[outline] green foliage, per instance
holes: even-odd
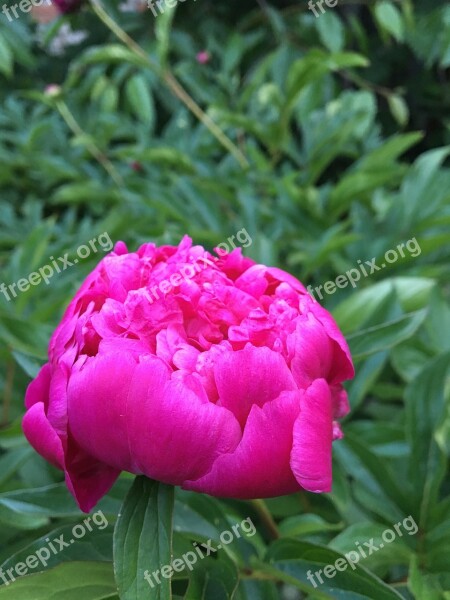
[[[125,473],[98,507],[108,517],[108,527],[90,532],[11,585],[0,580],[0,599],[78,598],[118,600],[111,555],[115,535],[116,563],[130,578],[127,587],[119,576],[121,598],[142,598],[152,590],[142,577],[171,560],[193,550],[193,542],[220,544],[220,534],[250,516],[256,527],[255,536],[242,536],[172,579],[172,598],[256,600],[340,598],[446,600],[450,599],[450,410],[449,391],[450,337],[450,215],[449,126],[450,6],[443,1],[344,3],[315,18],[306,3],[237,5],[197,0],[155,18],[150,13],[119,12],[118,2],[104,3],[108,12],[142,48],[138,55],[109,32],[90,9],[40,28],[41,44],[36,44],[36,25],[25,14],[10,23],[0,14],[0,283],[12,284],[67,253],[72,260],[78,247],[106,232],[114,242],[123,238],[132,250],[141,242],[177,243],[185,232],[210,249],[245,227],[253,239],[246,253],[257,261],[286,268],[313,289],[322,285],[323,304],[330,309],[350,342],[358,374],[347,387],[353,412],[344,424],[345,438],[334,445],[334,482],[332,495],[298,494],[266,501],[280,534],[276,540],[262,513],[251,503],[216,499],[175,490],[173,544],[159,540],[156,504],[170,522],[169,503],[157,504],[163,492],[139,480],[128,497],[114,535],[114,525],[132,481]],[[0,292],[0,564],[4,573],[62,534],[84,520],[56,470],[30,449],[20,428],[25,388],[45,360],[48,340],[72,294],[105,252],[101,247],[74,266],[9,300]],[[380,548],[383,533],[412,516],[419,531],[401,536],[315,588],[307,577],[371,539]],[[175,78],[244,156],[249,166],[244,168],[174,92],[171,77]],[[65,22],[89,32],[86,40],[56,57],[47,52]],[[353,269],[359,272],[359,281],[327,294],[323,286]],[[146,553],[137,554],[139,539],[126,540],[124,522],[145,523],[140,544]],[[375,259],[379,269],[365,277],[359,267]],[[61,86],[60,96],[44,92],[49,83]],[[170,598],[168,579],[155,597]],[[195,56],[206,49],[211,59],[202,65]],[[416,239],[412,252],[398,246]],[[384,260],[390,250],[397,252],[395,261]],[[148,487],[148,503],[137,487]]]

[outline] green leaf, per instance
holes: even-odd
[[[172,563],[172,526],[174,499],[174,488],[139,475],[135,480],[123,504],[114,533],[114,570],[121,600],[171,600],[171,581],[159,574],[161,584],[152,586],[144,578],[145,572],[153,573]]]
[[[379,352],[370,356],[363,362],[358,365],[354,379],[348,383],[347,388],[349,400],[352,410],[355,410],[364,400],[367,394],[377,380],[385,365],[388,356],[388,352]]]
[[[12,349],[17,350],[37,359],[46,360],[47,356],[46,348],[53,329],[48,324],[37,324],[26,318],[12,315],[0,309],[0,338]]]
[[[419,558],[414,555],[411,559],[408,582],[408,586],[415,598],[418,598],[426,600],[442,600],[443,598],[442,591],[438,585],[432,580],[432,577],[421,572],[419,568]]]
[[[343,49],[345,38],[345,32],[340,18],[332,11],[328,10],[316,20],[316,24],[322,43],[332,52],[337,52]]]
[[[354,487],[354,495],[365,509],[379,515],[390,522],[394,519],[398,520],[411,513],[409,498],[397,481],[388,463],[380,459],[370,446],[366,445],[362,439],[347,431],[344,439],[339,442],[333,449],[342,470],[353,478],[358,483]]]
[[[42,554],[43,563],[39,562],[29,572],[36,571],[48,570],[62,563],[78,561],[99,561],[112,562],[112,540],[113,526],[109,525],[101,529],[94,523],[90,517],[84,517],[90,520],[88,524],[92,531],[80,521],[77,525],[84,527],[85,534],[60,552],[55,553],[51,552],[47,559],[46,554]],[[29,556],[35,555],[38,550],[49,545],[48,539],[51,543],[62,538],[66,543],[73,539],[73,523],[47,532],[43,535],[10,556],[0,567],[5,573],[7,569],[14,568],[17,563],[26,561]],[[101,526],[105,522],[102,517]]]
[[[435,433],[445,417],[445,391],[450,369],[450,351],[440,355],[427,364],[419,374],[408,386],[406,392],[407,435],[411,448],[409,467],[410,478],[416,491],[415,498],[420,503],[421,525],[425,525],[430,508],[436,503],[439,496],[439,489],[445,475],[445,458],[435,438]]]
[[[309,535],[326,531],[332,531],[341,530],[343,526],[343,523],[329,523],[319,516],[314,514],[304,514],[285,518],[279,525],[279,531],[282,536],[288,537]]]
[[[131,158],[140,162],[154,164],[156,168],[165,168],[169,169],[173,168],[186,173],[195,173],[195,167],[190,157],[176,148],[166,146],[162,147],[156,147],[142,149],[128,148],[120,149],[115,152],[116,157]]]
[[[286,539],[282,539],[272,544],[267,554],[265,563],[253,562],[261,571],[270,573],[312,595],[316,599],[329,598],[341,600],[360,600],[364,599],[391,600],[397,600],[402,597],[395,591],[359,564],[355,562],[354,569],[342,555],[326,547],[308,542]],[[323,569],[328,565],[333,567],[338,559],[343,572],[334,568],[335,574],[329,578],[323,573]],[[312,571],[315,587],[308,576],[308,571]],[[322,584],[317,576],[314,576],[321,569]]]
[[[287,83],[287,97],[288,103],[293,103],[296,99],[298,95],[304,88],[324,75],[327,70],[325,63],[326,54],[322,52],[313,51],[304,58],[298,60],[293,63],[290,68]]]
[[[149,125],[153,125],[155,118],[155,111],[152,94],[150,93],[148,81],[140,74],[134,74],[128,81],[126,85],[126,94],[131,107],[137,118],[143,123]]]
[[[365,67],[369,66],[369,62],[367,58],[360,54],[355,52],[337,52],[327,57],[327,63],[328,67],[332,70],[337,70],[345,68],[358,67]]]
[[[398,277],[379,282],[365,289],[359,290],[354,293],[350,297],[339,304],[333,311],[333,315],[340,327],[346,335],[358,330],[367,323],[376,312],[380,304],[385,302],[394,289],[404,311],[410,312],[423,308],[427,305],[432,290],[436,284],[434,280],[425,278],[403,277]]]
[[[427,311],[424,309],[413,313],[407,314],[395,320],[360,331],[347,337],[354,361],[355,360],[368,356],[377,352],[389,349],[409,338],[416,332],[426,317]]]
[[[99,102],[100,106],[102,112],[112,112],[116,111],[119,99],[119,92],[117,88],[114,84],[108,84],[103,91],[99,98]],[[89,145],[89,136],[86,140],[86,145]]]
[[[71,562],[62,564],[45,572],[24,577],[8,586],[1,586],[0,591],[0,600],[63,600],[104,600],[108,599],[116,593],[112,564],[97,562]]]
[[[155,33],[157,40],[157,50],[161,66],[165,67],[167,63],[170,46],[170,34],[175,13],[177,7],[177,3],[171,6],[166,2],[164,12],[161,13],[156,20],[155,27]]]
[[[377,22],[381,29],[393,36],[398,42],[402,42],[404,39],[404,25],[401,13],[393,3],[386,0],[376,3],[374,11]]]
[[[397,134],[391,137],[382,144],[364,156],[359,163],[359,167],[368,170],[378,168],[386,169],[386,163],[393,162],[402,154],[423,139],[423,134],[420,132],[410,132],[412,133]]]
[[[197,511],[190,507],[187,503],[176,500],[173,521],[173,528],[175,532],[180,533],[191,539],[206,540],[211,539],[219,543],[219,533],[215,527]]]
[[[0,71],[9,78],[12,74],[13,70],[13,55],[11,49],[4,36],[0,32]]]
[[[67,517],[80,517],[80,511],[64,484],[55,484],[39,488],[9,492],[0,494],[0,522],[9,523],[14,523],[16,527],[24,529],[31,529],[47,524],[50,518]],[[108,495],[99,503],[98,508],[110,514],[114,514],[120,506],[117,501]]]
[[[92,201],[95,196],[97,202],[106,202],[110,203],[116,199],[116,195],[103,184],[96,180],[85,180],[87,181],[70,183],[60,186],[53,195],[52,199],[52,203],[57,204],[79,204]],[[89,139],[83,140],[83,144],[89,144]]]
[[[436,352],[442,352],[450,349],[450,338],[448,334],[450,330],[450,305],[445,297],[444,290],[436,287],[431,295],[430,302],[430,310],[425,327],[430,339],[430,343]]]
[[[13,351],[12,353],[17,363],[30,378],[35,378],[38,374],[43,364],[39,362],[33,358],[21,352],[17,351]]]
[[[388,104],[391,112],[393,116],[399,125],[404,126],[408,123],[409,119],[409,110],[408,106],[405,101],[402,97],[396,94],[390,94],[387,98]]]
[[[450,146],[444,146],[446,147],[434,148],[420,155],[416,160],[402,183],[400,200],[403,208],[403,213],[400,217],[406,230],[417,216],[423,214],[430,206],[433,210],[436,192],[433,188],[433,184],[436,180],[441,166],[450,153]]]
[[[239,581],[239,577],[237,567],[224,552],[215,559],[206,558],[196,563],[195,568],[189,575],[190,583],[184,600],[196,600],[210,598],[216,600],[227,600],[232,599]]]
[[[121,44],[110,44],[91,48],[83,54],[79,62],[82,64],[111,63],[116,63],[127,62],[136,66],[149,68],[149,61],[142,57],[138,56],[133,52]]]
[[[28,446],[13,449],[1,456],[0,457],[0,487],[29,459],[33,452],[32,448]]]
[[[410,537],[414,539],[415,534],[412,532],[416,529],[410,526],[414,524],[408,521],[408,529],[403,528],[401,519],[394,530],[393,526],[387,528],[395,533],[395,539],[387,543],[383,537],[387,526],[376,523],[361,522],[351,525],[338,535],[329,543],[329,547],[339,552],[344,553],[357,547],[356,541],[360,544],[364,540],[371,541],[377,550],[373,550],[365,559],[365,566],[372,569],[381,565],[388,567],[395,565],[401,565],[408,566],[412,550],[406,543]]]

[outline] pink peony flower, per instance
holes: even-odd
[[[60,13],[67,14],[75,12],[79,10],[84,2],[84,0],[53,0],[53,2],[57,7]]]
[[[45,87],[44,92],[45,95],[52,98],[57,98],[61,96],[62,92],[62,88],[57,84],[50,84]]]
[[[205,51],[201,51],[196,54],[196,59],[199,64],[207,64],[210,60],[210,55],[208,51],[204,50]]]
[[[66,483],[83,511],[89,512],[123,470],[207,494],[246,499],[276,496],[298,491],[327,492],[331,489],[331,445],[342,434],[336,420],[349,413],[348,399],[341,383],[355,375],[348,347],[330,314],[311,298],[298,280],[280,269],[267,267],[242,256],[240,248],[217,259],[185,237],[177,247],[146,244],[130,254],[122,241],[99,263],[74,297],[49,344],[49,361],[27,389],[23,428],[28,441],[48,461],[65,471]]]

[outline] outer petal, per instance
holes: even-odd
[[[261,407],[267,402],[276,398],[284,391],[296,390],[297,386],[289,370],[283,357],[278,353],[264,347],[255,347],[249,344],[242,350],[224,353],[223,357],[215,364],[214,369],[215,379],[220,400],[220,405],[232,411],[243,427],[253,405]]]
[[[347,344],[337,328],[331,316],[317,304],[318,309],[311,310],[298,317],[295,331],[288,335],[287,342],[288,353],[291,358],[291,369],[298,386],[305,389],[317,378],[326,378],[330,385],[335,385],[354,376],[354,370]],[[309,309],[314,302],[308,300]]]
[[[45,403],[48,401],[51,376],[51,365],[47,362],[40,370],[37,376],[28,386],[25,397],[25,405],[27,409],[31,408],[35,404],[39,402]]]
[[[321,378],[328,378],[330,372],[332,367],[333,357],[333,348],[332,341],[326,333],[323,327],[313,315],[311,313],[298,317],[296,330],[288,336],[287,341],[288,353],[292,357],[291,364],[291,371],[298,386],[303,389],[307,389],[314,380]]]
[[[247,421],[241,442],[234,452],[219,457],[215,462],[210,472],[200,479],[187,481],[183,484],[183,488],[216,496],[240,498],[244,499],[269,497],[292,493],[300,488],[292,473],[289,462],[293,439],[293,425],[299,413],[302,391],[293,391],[282,393],[276,400],[267,403],[261,408],[254,404]]]
[[[330,387],[332,397],[333,409],[333,414],[335,419],[340,419],[346,416],[350,411],[350,406],[347,391],[340,385],[336,385]]]
[[[339,383],[344,380],[352,379],[355,374],[350,351],[347,342],[330,313],[326,310],[318,303],[312,300],[309,295],[300,301],[309,303],[309,309],[312,313],[324,327],[327,334],[335,343],[335,350],[332,370],[330,374],[330,383]]]
[[[90,359],[80,368],[72,373],[68,388],[68,415],[72,434],[79,444],[99,460],[119,470],[132,470],[128,437],[126,413],[126,404],[130,389],[132,376],[137,364],[135,359],[131,353],[124,353],[119,357],[114,354],[99,355]],[[140,398],[134,398],[135,403],[139,402]]]
[[[185,375],[182,379],[174,378],[170,379],[165,367],[152,357],[148,357],[136,368],[127,409],[129,428],[133,433],[130,443],[137,468],[149,477],[168,483],[179,485],[186,479],[199,477],[210,469],[214,461],[219,455],[234,450],[241,438],[241,431],[238,423],[231,412],[208,401],[206,394],[198,379],[190,375]],[[143,398],[142,404],[136,404],[131,400],[135,397]]]
[[[23,419],[22,425],[25,436],[34,449],[46,460],[58,468],[65,471],[66,483],[81,510],[89,512],[103,495],[107,493],[117,478],[120,472],[100,462],[82,450],[69,436],[68,447],[60,438],[46,416],[43,402],[37,402],[28,410]]]
[[[62,443],[56,432],[50,424],[45,413],[44,402],[37,402],[28,410],[23,419],[22,426],[25,436],[34,449],[49,462],[58,468],[64,469],[64,455]]]
[[[97,503],[111,488],[120,474],[120,470],[111,467],[104,463],[97,460],[78,446],[70,435],[66,454],[65,477],[67,486],[76,500],[81,510],[85,512],[90,512]]]
[[[92,359],[77,373],[73,375],[69,387],[69,412],[72,431],[77,442],[99,460],[117,468],[144,474],[152,478],[176,485],[188,478],[196,478],[209,470],[216,457],[222,453],[234,450],[241,438],[240,428],[232,413],[209,402],[199,382],[194,376],[186,375],[183,379],[171,378],[171,372],[161,359],[148,355],[138,364],[131,355],[122,355],[119,362],[116,355],[111,354]]]
[[[332,458],[331,449],[333,437],[333,410],[331,396],[328,384],[323,378],[314,382],[306,391],[302,399],[300,413],[294,425],[294,440],[290,462],[294,474],[299,484],[305,489],[312,492],[331,492],[332,476]]]

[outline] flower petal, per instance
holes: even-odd
[[[69,435],[69,443],[66,455],[66,484],[69,489],[76,500],[81,510],[88,513],[110,489],[120,475],[120,470],[114,468],[109,466],[103,462],[97,460],[78,446]]]
[[[152,478],[175,485],[181,484],[185,479],[196,478],[209,471],[215,459],[220,455],[234,450],[241,438],[241,431],[237,421],[230,411],[209,402],[199,379],[194,376],[187,374],[180,378],[170,378],[166,368],[156,358],[148,356],[135,369],[127,406],[127,421],[131,432],[130,445],[135,468]]]
[[[251,410],[254,405],[261,407],[267,402],[276,398],[284,391],[296,390],[297,386],[283,358],[280,354],[265,347],[255,347],[249,344],[244,349],[232,352],[226,352],[214,366],[214,373],[221,406],[231,410],[243,427]]]
[[[64,469],[64,454],[61,440],[51,425],[45,413],[45,407],[43,402],[37,402],[31,406],[25,415],[22,421],[22,426],[25,436],[34,449],[49,462],[58,468]]]
[[[184,482],[183,488],[212,495],[245,499],[270,497],[292,493],[299,490],[299,486],[294,477],[289,462],[293,439],[293,425],[299,413],[303,391],[283,392],[277,399],[267,403],[261,408],[257,405],[253,405],[246,424],[241,442],[234,452],[222,455],[215,462],[210,472],[199,479]]]
[[[234,449],[240,441],[241,433],[238,423],[231,412],[208,402],[205,392],[198,378],[188,374],[181,378],[171,378],[171,371],[161,359],[150,355],[142,358],[140,364],[130,355],[123,354],[119,363],[115,354],[109,354],[90,359],[80,371],[72,376],[69,388],[69,409],[71,429],[77,442],[99,460],[114,467],[176,485],[188,478],[196,478],[207,472],[218,455]]]
[[[331,449],[333,437],[333,425],[332,402],[329,386],[323,378],[314,382],[306,391],[301,402],[300,413],[294,425],[294,440],[290,462],[294,474],[299,484],[305,489],[312,492],[330,492],[332,480],[332,460]]]
[[[306,299],[309,305],[309,309],[312,313],[323,326],[327,334],[334,342],[334,357],[329,382],[333,384],[354,378],[355,373],[350,351],[348,344],[332,316],[332,315],[319,304],[307,296]],[[301,303],[305,300],[302,298]]]
[[[25,436],[34,449],[46,460],[58,468],[65,471],[66,483],[81,510],[88,513],[108,491],[119,476],[120,472],[98,461],[78,447],[69,436],[68,449],[64,452],[63,443],[46,416],[43,402],[38,402],[29,409],[23,418],[22,425]]]
[[[40,370],[37,376],[28,386],[25,397],[25,405],[27,409],[31,408],[35,404],[39,402],[46,404],[48,400],[51,377],[51,365],[47,362]]]

